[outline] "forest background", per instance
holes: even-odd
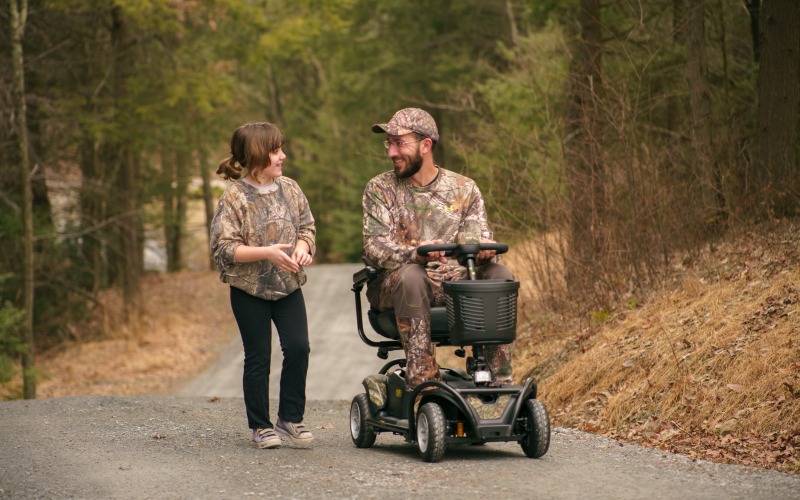
[[[531,295],[523,313],[534,329],[554,331],[552,318],[576,318],[580,351],[594,325],[644,305],[653,292],[674,285],[676,273],[733,234],[796,217],[800,200],[798,157],[800,115],[800,3],[795,0],[618,0],[440,0],[431,2],[350,0],[5,0],[0,15],[0,204],[0,381],[23,379],[16,397],[36,397],[36,353],[104,332],[88,332],[104,291],[117,290],[124,299],[122,322],[134,323],[142,318],[146,245],[155,238],[164,244],[164,273],[186,270],[187,206],[201,201],[208,224],[220,186],[211,181],[218,162],[227,156],[230,133],[241,123],[266,120],[277,124],[286,135],[287,175],[299,181],[312,205],[318,228],[318,262],[357,262],[361,253],[361,194],[368,179],[390,167],[380,137],[369,130],[401,107],[422,107],[434,114],[441,132],[437,163],[475,178],[484,194],[496,238],[517,248]],[[796,335],[776,357],[787,360],[789,400],[800,400]],[[783,401],[759,436],[785,431],[775,421],[798,425],[798,403],[789,404]],[[775,463],[794,459],[784,438],[774,434]],[[671,349],[680,376],[689,374]],[[653,422],[637,414],[641,426]]]

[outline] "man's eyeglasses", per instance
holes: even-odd
[[[396,142],[392,142],[387,140],[383,142],[384,145],[387,150],[392,146],[399,148],[407,144],[410,144],[423,141],[425,139],[419,139],[421,140],[406,141]]]

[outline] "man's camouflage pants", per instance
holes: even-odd
[[[408,388],[412,389],[424,381],[442,380],[435,354],[430,332],[431,322],[431,307],[444,305],[444,295],[441,282],[430,279],[423,266],[418,264],[407,264],[387,275],[378,285],[378,289],[368,290],[368,297],[373,306],[381,310],[394,309],[398,330],[407,360],[406,371],[406,383]],[[507,384],[512,382],[512,369],[511,364],[512,344],[473,346],[473,356],[480,354],[481,350],[496,383]],[[502,264],[490,263],[478,267],[476,272],[478,279],[513,279],[511,272]]]

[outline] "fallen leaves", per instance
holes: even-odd
[[[775,469],[791,473],[800,473],[800,428],[776,432],[761,436],[751,433],[743,433],[737,436],[729,432],[722,436],[701,428],[684,429],[674,421],[663,421],[654,416],[644,422],[626,430],[605,428],[598,420],[580,422],[577,427],[583,431],[602,435],[610,439],[655,448],[696,458],[725,463]]]

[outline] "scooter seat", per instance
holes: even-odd
[[[368,312],[369,321],[373,329],[382,336],[392,340],[400,340],[396,324],[396,319],[394,314],[394,310],[389,310],[380,312],[372,307]],[[450,345],[450,339],[446,307],[431,307],[431,337],[433,342],[438,345]]]

